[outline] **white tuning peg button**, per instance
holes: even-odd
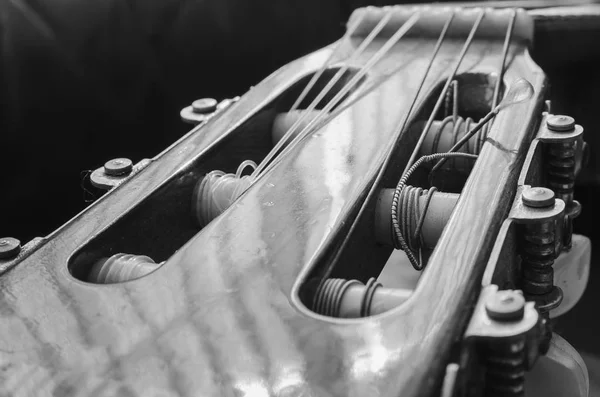
[[[567,312],[575,306],[582,296],[586,288],[589,279],[591,252],[591,243],[589,238],[581,235],[573,234],[572,239],[572,248],[568,251],[562,252],[557,258],[554,263],[554,284],[562,289],[563,293],[563,300],[558,307],[550,311],[550,317],[555,318],[560,316]]]
[[[588,397],[589,393],[589,379],[587,367],[579,353],[565,340],[557,334],[553,334],[549,350],[545,356],[540,356],[531,371],[526,373],[525,384],[525,395],[529,397]]]

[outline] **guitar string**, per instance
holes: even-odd
[[[350,66],[351,61],[360,56],[365,49],[369,46],[389,21],[392,15],[391,11],[388,11],[355,51],[343,66],[313,100],[309,106],[304,110],[300,116],[285,133],[283,138],[277,144],[261,162],[258,167],[252,175],[253,179],[261,173],[277,155],[291,137],[293,141],[293,135],[296,130],[315,109],[316,107],[339,79],[346,73]],[[319,115],[323,112],[322,108]]]
[[[429,73],[435,59],[443,42],[449,28],[455,16],[455,11],[453,11],[447,19],[442,29],[432,53],[429,63],[428,63],[422,78],[418,87],[413,101],[408,109],[406,117],[400,127],[394,131],[394,134],[399,134],[404,130],[416,104],[419,96],[424,86],[425,80]],[[347,104],[337,112],[330,115],[323,124],[332,119],[349,107],[364,97],[364,94]],[[396,71],[387,75],[374,85],[370,91],[389,79]]]
[[[318,72],[314,74],[306,86],[288,111],[291,112],[297,109],[308,94],[312,90],[314,86],[325,71],[327,67],[331,65],[331,62],[341,49],[346,41],[347,42],[354,32],[360,25],[364,19],[367,13],[363,13],[354,24],[349,27],[349,28],[337,44],[329,56],[326,60],[322,65]]]
[[[345,101],[341,105],[330,112],[325,120],[320,120],[319,124],[314,127],[316,129],[334,119],[340,114],[368,95],[390,79],[394,75],[398,73],[401,69],[405,67],[405,64],[400,64],[399,66],[391,69],[392,72],[384,73],[380,76],[375,76],[372,81],[363,88],[356,96]],[[454,16],[454,12],[450,15]],[[430,68],[431,64],[427,67]],[[421,86],[418,92],[420,92]]]
[[[416,270],[420,270],[423,268],[421,250],[419,245],[419,258],[416,257],[405,240],[397,217],[399,198],[403,190],[400,183],[395,191],[392,209],[392,223],[397,240],[401,247],[406,253],[411,263]],[[457,142],[440,158],[430,172],[429,180],[432,184],[432,177],[437,169],[439,169],[451,155],[458,155],[457,150],[470,140],[476,133],[481,131],[487,135],[487,131],[483,131],[483,127],[490,126],[487,124],[496,114],[492,111],[481,120]],[[495,109],[499,91],[500,84],[505,70],[505,64],[514,26],[514,22],[516,17],[516,11],[514,10],[508,24],[504,42],[498,80],[495,87],[492,109]],[[420,216],[419,224],[423,223],[426,211],[426,207],[422,212]],[[476,148],[481,149],[481,142],[477,142]],[[428,156],[424,156],[419,159],[420,161]],[[426,198],[430,199],[431,194]],[[406,173],[402,178],[405,179]]]
[[[288,141],[298,127],[306,119],[307,115],[311,114],[325,96],[348,70],[352,61],[360,56],[385,26],[393,14],[389,10],[381,20],[363,41],[357,49],[353,52],[349,58],[334,76],[313,100],[309,106],[285,133],[283,137],[279,141],[270,151],[268,155],[262,160],[257,169],[253,172],[252,176],[255,177],[274,157],[278,155],[280,150]]]
[[[484,141],[487,137],[491,123],[497,114],[490,112],[471,129],[466,132],[464,136],[447,151],[449,153],[455,152],[461,148],[466,143],[468,143],[471,138],[477,134],[478,137],[474,146],[476,154],[480,152]],[[492,107],[492,111],[496,108],[499,89],[506,67],[505,65],[511,40],[512,40],[512,34],[516,17],[516,11],[514,9],[506,31],[499,73],[497,82],[496,82]],[[436,171],[440,169],[448,158],[441,158],[432,168],[429,175],[429,180],[432,181]],[[483,134],[483,138],[479,136]]]
[[[466,153],[453,153],[446,152],[442,153],[436,153],[420,157],[403,175],[394,191],[392,203],[392,225],[396,239],[394,244],[404,251],[415,270],[420,271],[423,267],[421,244],[417,247],[418,257],[415,255],[402,231],[403,226],[405,226],[406,218],[400,223],[398,215],[400,211],[399,205],[403,193],[407,187],[407,182],[412,173],[423,163],[439,159],[439,158],[458,157],[473,159],[477,159],[477,155]],[[419,231],[423,224],[425,215],[431,200],[432,194],[436,189],[432,187],[427,195],[424,207],[415,230],[415,235],[420,235]]]
[[[192,200],[193,211],[200,227],[205,225],[217,216],[235,200],[243,194],[256,180],[258,166],[253,161],[251,165],[254,170],[251,175],[242,176],[239,168],[237,174],[227,174],[221,171],[214,171],[208,174],[199,182]],[[394,42],[403,35],[398,33],[404,32],[415,23],[417,16],[413,15],[388,42],[369,61],[359,72],[359,79],[366,73],[375,62],[384,55]],[[368,38],[364,40],[362,47],[366,48],[391,17],[390,11],[382,19],[377,26],[376,30],[371,32]],[[356,84],[357,80],[351,80],[342,90],[339,96],[334,97],[328,105],[334,105],[339,102],[341,96],[345,95],[350,88]],[[272,164],[266,159],[261,162],[262,167]],[[267,157],[277,154],[276,149],[270,151]],[[275,165],[283,156],[282,154],[271,163]],[[331,106],[322,110],[320,115],[331,110]],[[313,106],[321,100],[313,101]],[[287,148],[282,152],[288,153]]]
[[[446,93],[456,74],[472,42],[476,32],[481,22],[486,14],[486,10],[482,8],[472,27],[468,37],[458,57],[458,59],[451,73],[448,77],[440,95],[428,120],[406,165],[403,174],[408,171],[416,159],[425,138],[433,122],[436,115],[445,99]]]
[[[402,174],[401,181],[407,178],[413,168],[414,164],[419,164],[423,156],[415,163],[415,161],[434,119],[445,99],[448,91],[465,56],[473,41],[475,35],[482,21],[486,14],[486,9],[481,9],[476,19],[462,48],[455,65],[442,90],[426,124],[421,133],[413,151]],[[412,251],[406,242],[401,229],[398,214],[401,212],[399,207],[400,197],[404,189],[399,184],[394,193],[391,211],[392,225],[395,236],[394,245],[403,250],[414,268],[419,271],[423,269],[422,258],[422,253],[420,243],[418,246],[418,258]],[[428,189],[426,203],[430,202],[432,196],[437,189]],[[427,210],[427,204],[416,223],[422,224]],[[449,156],[439,156],[444,158]]]
[[[502,58],[499,67],[498,79],[497,80],[495,86],[493,97],[492,110],[496,107],[498,101],[503,78],[506,66],[506,61],[508,54],[508,52],[512,38],[512,34],[514,29],[514,25],[517,14],[516,10],[513,9],[511,18],[509,21],[508,27],[505,35],[505,39],[503,47]]]
[[[400,129],[395,130],[395,141],[398,141],[416,104],[420,93],[425,85],[426,80],[432,66],[445,39],[448,30],[455,16],[455,11],[453,11],[446,21],[437,41],[431,56],[430,60],[418,86],[417,93],[414,97],[405,120]],[[386,171],[393,159],[392,154],[395,149],[395,145],[390,145],[386,152],[385,159],[376,176],[374,182],[360,208],[358,213],[349,230],[346,236],[352,236],[359,224],[358,219],[361,219],[368,206],[367,205],[379,191],[378,187],[383,179]],[[349,242],[350,238],[345,238],[331,261],[331,265],[327,267],[319,284],[324,283],[330,276],[335,266],[339,261],[341,256]]]
[[[502,85],[506,64],[506,60],[507,58],[515,22],[517,13],[513,8],[512,13],[505,36],[505,40],[503,46],[502,58],[499,67],[498,78],[495,85],[494,90],[491,109],[495,108],[498,102],[500,94],[500,89]],[[486,139],[495,119],[495,116],[486,126],[485,128],[478,136],[475,147],[478,153],[480,151],[484,141]]]
[[[285,154],[289,153],[297,142],[301,141],[305,135],[309,133],[316,123],[322,121],[322,117],[328,113],[364,76],[380,59],[384,57],[387,53],[404,35],[416,23],[420,17],[420,11],[413,13],[410,17],[366,64],[334,97],[320,112],[319,115],[312,119],[297,136],[296,135],[291,143],[282,153],[280,157],[285,157]],[[267,165],[264,161],[260,164],[253,174],[254,178],[263,171]]]

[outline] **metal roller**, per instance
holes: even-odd
[[[142,255],[135,255],[119,253],[107,258],[101,258],[95,263],[88,277],[88,281],[93,283],[102,284],[120,283],[137,279],[150,273],[160,267],[164,262],[157,264],[150,257]]]
[[[223,212],[248,189],[252,182],[252,177],[243,174],[247,167],[256,170],[257,164],[249,159],[240,164],[235,174],[217,170],[210,172],[199,181],[194,191],[192,199],[192,213],[200,227],[204,227]],[[282,142],[281,149],[291,142],[313,119],[322,114],[319,110],[310,111],[302,110],[293,111],[279,114],[274,119],[271,135],[274,146],[284,139],[288,142]],[[293,130],[289,130],[294,126]]]
[[[453,116],[448,116],[442,120],[433,122],[423,142],[420,153],[421,156],[429,155],[435,153],[442,153],[447,152],[472,128],[477,124],[473,119],[469,118],[456,117],[456,125]],[[473,154],[479,154],[485,140],[487,133],[487,128],[483,128],[464,145],[457,152]],[[446,167],[452,167],[452,169],[463,173],[468,173],[473,166],[473,162],[468,159],[460,158],[455,158],[448,161]],[[422,131],[426,122],[417,122],[412,128]]]
[[[446,225],[459,198],[459,194],[434,191],[428,207],[426,208],[427,195],[428,191],[411,186],[404,189],[402,198],[400,202],[400,212],[404,214],[400,219],[405,219],[405,225],[408,232],[406,234],[409,238],[409,246],[418,246],[420,242],[414,240],[422,240],[422,248],[430,249],[434,248]],[[395,239],[392,227],[391,211],[394,189],[382,189],[379,194],[376,207],[375,218],[375,230],[377,241],[382,244],[394,246]],[[415,235],[421,217],[424,217],[419,236],[415,239]]]
[[[412,292],[412,290],[404,289],[396,289],[384,288],[375,278],[371,278],[366,284],[356,280],[349,280],[334,278],[326,280],[319,285],[314,296],[312,310],[317,313],[333,317],[344,318],[355,318],[371,316],[385,312],[398,306],[407,300]]]

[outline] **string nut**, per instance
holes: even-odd
[[[207,114],[212,113],[217,110],[218,101],[212,98],[204,98],[196,100],[192,103],[192,109],[194,113],[199,114]]]
[[[572,117],[563,115],[553,115],[548,118],[546,122],[548,129],[555,132],[565,132],[573,130],[575,125],[575,121]]]
[[[104,168],[105,173],[110,176],[121,176],[129,174],[132,170],[133,164],[131,160],[126,158],[116,158],[109,161],[105,163]]]
[[[513,290],[507,290],[503,291],[499,291],[489,297],[485,304],[485,308],[488,315],[491,319],[502,322],[515,321],[521,320],[524,316],[525,300],[523,295]]]
[[[3,238],[0,238],[0,259],[11,259],[15,257],[20,253],[21,249],[21,245],[19,240],[11,237],[7,237]]]
[[[524,205],[528,207],[535,208],[543,208],[553,206],[555,202],[555,196],[554,192],[550,189],[541,187],[536,187],[534,188],[529,188],[525,189],[522,193],[522,200]]]

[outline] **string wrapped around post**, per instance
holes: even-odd
[[[402,235],[407,237],[406,241],[410,251],[414,252],[420,250],[424,245],[422,234],[422,229],[425,216],[431,202],[433,195],[438,188],[424,189],[417,187],[408,186],[401,191],[399,198],[399,209],[401,221]],[[426,197],[423,209],[419,204],[421,195]],[[410,233],[414,230],[413,234]]]
[[[144,276],[150,273],[159,267],[165,262],[157,263],[149,257],[144,255],[136,255],[119,253],[107,258],[101,258],[94,264],[87,281],[100,284],[107,284],[124,282],[134,280]]]
[[[407,235],[406,220],[401,218],[406,214],[401,208],[409,208],[407,204],[403,203],[400,207],[401,199],[410,199],[410,196],[402,193],[406,187],[406,183],[414,171],[423,163],[444,158],[461,157],[473,159],[477,159],[476,155],[464,153],[436,153],[419,158],[402,176],[394,192],[391,212],[392,224],[396,238],[395,247],[404,251],[415,269],[419,271],[423,269],[421,250],[419,245],[415,251],[409,244],[410,239]],[[420,233],[424,215],[419,220],[419,224],[416,230]],[[428,198],[423,214],[427,211],[430,199]],[[414,241],[420,241],[416,238],[413,238]],[[428,191],[431,191],[436,188],[432,188]]]
[[[371,316],[385,312],[398,306],[407,300],[412,292],[412,290],[404,289],[384,288],[375,278],[370,278],[365,285],[357,280],[349,280],[338,278],[329,278],[319,283],[315,292],[311,308],[314,312],[331,317],[342,318],[358,318]]]
[[[445,84],[425,126],[413,151],[404,171],[404,174],[412,166],[421,149],[424,140],[427,135],[436,115],[444,102],[447,93],[466,54],[481,23],[486,14],[486,10],[480,10],[477,17],[461,50],[456,63],[447,79]]]
[[[420,12],[415,12],[396,32],[369,60],[351,80],[315,115],[314,109],[346,71],[349,63],[340,69],[304,112],[295,121],[288,131],[280,137],[273,137],[279,140],[274,147],[258,166],[251,161],[254,170],[249,177],[240,177],[240,170],[248,166],[250,162],[244,162],[240,167],[237,174],[227,174],[221,171],[214,171],[206,175],[195,190],[193,200],[193,211],[200,227],[203,227],[219,215],[251,185],[268,166],[277,154],[285,155],[290,148],[315,127],[349,92],[364,76],[400,39],[420,18]],[[353,53],[351,58],[356,58],[367,48],[387,23],[390,16],[385,16],[380,21],[377,26]],[[303,127],[299,134],[294,132],[299,126]],[[300,95],[307,95],[309,88]],[[310,121],[306,124],[306,117],[311,117]],[[291,137],[291,144],[287,144]],[[281,149],[288,145],[287,149]]]
[[[448,153],[453,153],[457,151],[465,144],[476,134],[478,134],[487,123],[491,120],[503,109],[528,101],[533,96],[534,90],[530,82],[523,78],[519,78],[513,82],[503,100],[484,117],[473,127],[455,144],[448,151]],[[431,169],[430,178],[444,163],[447,158],[441,158],[439,162]]]
[[[459,199],[459,194],[441,192],[434,188],[426,189],[407,185],[403,190],[399,200],[400,206],[399,211],[402,222],[403,236],[407,236],[409,247],[414,251],[418,249],[431,250],[435,247]],[[375,209],[374,225],[376,242],[388,246],[397,246],[395,234],[392,227],[391,216],[391,207],[395,189],[383,188],[379,193]]]
[[[329,102],[320,112],[320,116],[315,118],[298,134],[295,137],[286,149],[282,151],[281,155],[283,156],[288,153],[291,147],[292,147],[322,121],[325,116],[348,94],[353,87],[357,85],[373,66],[377,64],[387,53],[414,25],[420,18],[420,12],[415,12],[383,45],[369,60],[352,78]],[[277,150],[274,148],[265,159],[261,162],[252,175],[255,178],[266,170],[274,156],[278,154]],[[387,22],[388,18],[386,15],[377,26],[378,30],[374,30],[364,41],[359,49],[371,43],[379,31]],[[324,95],[323,93],[317,97],[313,103],[320,101]],[[281,145],[285,144],[284,138],[280,142]],[[315,108],[308,107],[309,112]]]
[[[442,120],[433,122],[430,129],[421,146],[420,155],[423,156],[435,153],[441,153],[450,151],[452,147],[464,137],[476,124],[474,120],[470,118],[455,117],[454,115],[449,115]],[[460,152],[478,155],[487,137],[487,129],[480,129],[473,138],[468,140],[460,150]],[[456,158],[452,160],[452,168],[459,171],[469,172],[470,170],[466,161]],[[415,123],[412,128],[422,130],[424,122]]]
[[[246,191],[251,184],[251,175],[241,176],[246,167],[256,168],[256,163],[250,160],[245,160],[238,168],[235,174],[217,170],[209,173],[199,182],[194,192],[192,204],[194,215],[200,227],[204,227],[223,212],[238,198]]]
[[[413,99],[406,115],[398,125],[394,132],[394,136],[398,139],[403,133],[416,105],[420,94],[424,87],[432,66],[437,56],[446,36],[448,30],[455,16],[455,11],[446,16],[446,20],[433,50],[428,64],[423,73],[416,93]],[[386,158],[376,177],[373,186],[378,186],[384,178],[385,173],[393,159],[393,146],[390,146],[386,154]],[[348,243],[351,239],[345,239],[331,262],[335,263],[340,260],[341,253],[344,251]],[[374,195],[378,193],[378,189],[371,189],[364,202],[366,203],[370,202]],[[356,219],[361,219],[368,207],[367,205],[362,205],[357,215]],[[348,233],[349,236],[354,233],[360,222],[353,222]],[[334,117],[337,115],[333,114],[329,117]],[[341,111],[338,107],[337,112]]]

